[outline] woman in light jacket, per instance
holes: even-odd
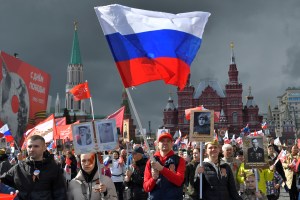
[[[118,151],[113,151],[113,156],[112,163],[110,168],[111,172],[111,178],[114,183],[118,196],[118,200],[123,200],[124,184],[123,186],[125,167],[124,159],[120,158],[120,155]]]
[[[110,178],[102,174],[99,181],[98,167],[96,160],[96,156],[93,152],[88,154],[80,154],[80,170],[75,178],[70,181],[68,191],[68,200],[117,200],[117,195],[116,190],[114,184]]]

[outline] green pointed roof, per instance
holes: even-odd
[[[77,22],[74,22],[74,33],[72,49],[71,56],[70,64],[82,64],[81,61],[81,57],[79,43],[77,29]]]

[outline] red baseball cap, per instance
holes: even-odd
[[[171,140],[172,142],[173,138],[172,135],[169,133],[165,133],[167,132],[160,134],[159,139],[158,137],[158,142],[160,142],[163,138],[167,138]]]

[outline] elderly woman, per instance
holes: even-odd
[[[93,152],[88,154],[80,154],[80,170],[75,178],[71,180],[69,185],[68,192],[68,200],[117,200],[117,195],[114,184],[110,178],[102,174],[99,181],[98,167],[96,160],[96,156]]]

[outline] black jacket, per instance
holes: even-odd
[[[134,164],[132,164],[133,169],[134,169],[129,182],[124,182],[126,186],[130,187],[132,194],[132,200],[146,200],[148,197],[148,193],[144,192],[143,186],[144,176],[145,167],[146,167],[147,158],[142,158],[142,159],[138,161]]]
[[[187,187],[187,194],[192,197],[196,199],[199,199],[199,192],[196,191],[194,187],[194,183],[195,171],[199,163],[199,161],[192,160],[186,167],[185,176],[185,183]]]
[[[28,159],[19,163],[14,166],[7,172],[3,174],[0,178],[3,183],[8,185],[20,191],[18,196],[20,200],[66,200],[66,190],[64,178],[61,170],[59,165],[53,160],[48,158],[41,161],[31,161]],[[40,170],[39,178],[37,178],[33,182],[33,173],[36,168]]]
[[[227,176],[221,176],[219,171],[219,173],[217,173],[217,172],[213,166],[213,165],[207,162],[203,162],[204,169],[203,184],[203,199],[206,200],[242,200],[242,199],[238,194],[236,188],[234,179],[233,174],[229,165],[225,163],[220,165],[220,170],[225,168]],[[195,190],[199,193],[199,189],[200,183],[199,176],[196,181],[194,186]]]
[[[281,162],[280,160],[276,163],[275,168],[275,170],[281,175],[285,183],[287,181],[283,167]],[[272,159],[269,155],[268,158],[273,160],[275,163],[277,159],[277,157],[276,157]]]

